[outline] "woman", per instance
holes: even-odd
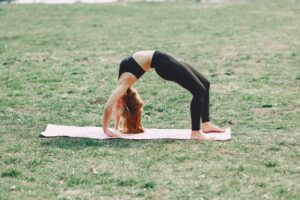
[[[132,56],[122,60],[119,70],[119,74],[118,85],[109,98],[105,106],[103,120],[103,130],[106,135],[116,138],[118,135],[109,130],[109,123],[114,109],[115,111],[115,128],[118,129],[119,120],[121,115],[124,119],[124,132],[136,133],[143,132],[143,128],[141,124],[141,119],[143,104],[136,90],[131,87],[143,74],[153,67],[159,76],[166,80],[173,81],[189,91],[193,96],[190,106],[191,118],[192,125],[191,136],[192,139],[207,140],[212,140],[214,139],[200,132],[200,120],[202,116],[202,132],[224,132],[225,130],[218,127],[210,122],[209,113],[209,89],[210,85],[209,81],[187,63],[178,60],[170,54],[155,50],[148,51],[139,51],[133,54]]]

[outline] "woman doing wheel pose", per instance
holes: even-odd
[[[225,130],[218,127],[210,122],[209,113],[209,95],[210,83],[207,79],[191,66],[185,62],[179,60],[170,54],[156,50],[151,50],[149,51],[138,51],[131,56],[122,60],[120,64],[119,73],[118,85],[109,98],[105,106],[103,120],[103,129],[104,133],[111,137],[120,137],[116,134],[109,130],[109,122],[114,109],[115,121],[115,127],[117,130],[121,115],[124,119],[124,132],[133,133],[139,133],[144,132],[141,122],[143,104],[136,90],[131,87],[143,74],[152,68],[154,68],[158,75],[164,79],[175,82],[190,92],[193,96],[190,106],[191,120],[191,139],[208,140],[214,139],[200,132],[200,121],[202,117],[202,132],[224,132]]]

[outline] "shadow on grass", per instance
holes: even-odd
[[[116,139],[98,140],[94,139],[82,138],[58,137],[54,138],[47,138],[41,137],[41,141],[40,145],[44,147],[56,147],[64,149],[72,149],[76,150],[85,148],[90,147],[97,147],[114,148],[114,149],[118,148],[122,149],[127,148],[135,148],[140,147],[142,148],[146,146],[148,147],[151,146],[158,146],[166,144],[175,143],[179,141],[177,140],[168,139],[158,140],[134,140]]]

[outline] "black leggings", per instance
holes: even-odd
[[[202,123],[210,121],[209,114],[209,94],[210,82],[201,74],[191,66],[183,61],[179,61],[171,55],[156,50],[153,56],[151,66],[155,69],[158,75],[167,80],[176,82],[181,86],[189,91],[193,96],[190,106],[191,117],[192,125],[192,130],[200,130],[200,120],[202,116]]]

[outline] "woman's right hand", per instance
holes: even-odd
[[[112,138],[119,138],[121,137],[117,134],[113,132],[108,129],[103,129],[104,133],[108,136]]]

